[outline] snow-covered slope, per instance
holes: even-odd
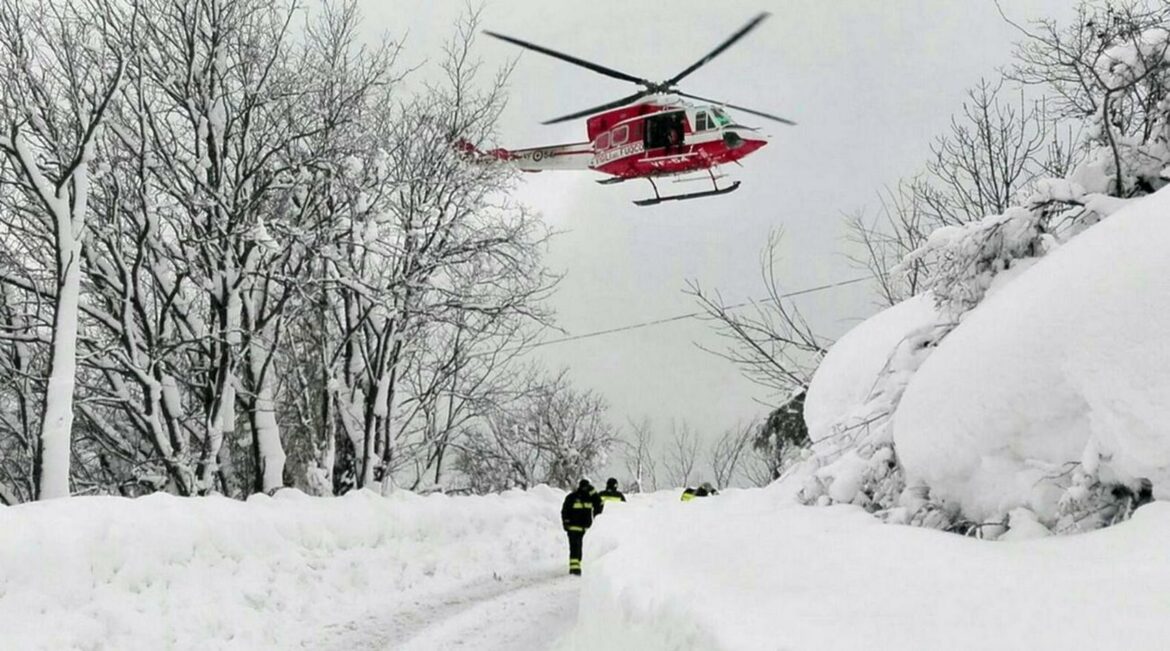
[[[883,524],[856,506],[806,507],[791,503],[791,486],[776,485],[764,490],[730,491],[718,497],[679,504],[676,495],[639,500],[607,510],[586,539],[581,618],[562,651],[654,651],[661,650],[752,651],[806,650],[828,651],[937,649],[981,651],[992,649],[1099,651],[1164,648],[1170,601],[1161,597],[1170,581],[1170,556],[1163,551],[1170,532],[1170,504],[1154,503],[1140,508],[1133,519],[1115,527],[1079,536],[1015,542],[986,542],[929,529]]]
[[[0,648],[9,649],[278,649],[320,638],[331,624],[347,625],[364,618],[375,624],[406,602],[467,584],[562,569],[565,543],[558,524],[562,493],[542,487],[485,497],[418,496],[401,491],[388,498],[362,491],[339,498],[312,498],[288,489],[271,498],[258,494],[245,503],[222,498],[178,498],[162,494],[132,500],[117,498],[73,498],[0,509]]]
[[[983,301],[942,343],[913,376],[893,420],[896,448],[909,480],[926,482],[935,498],[958,503],[968,518],[998,518],[1015,506],[1027,505],[1044,519],[1052,520],[1070,476],[1077,468],[1104,481],[1153,480],[1155,492],[1170,493],[1170,333],[1170,191],[1163,190],[1126,207],[1047,256]]]

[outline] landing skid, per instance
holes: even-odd
[[[652,178],[646,177],[654,189],[655,197],[641,200],[637,200],[632,203],[638,206],[647,206],[656,205],[668,201],[678,201],[687,200],[726,194],[735,191],[740,186],[741,182],[737,181],[726,187],[720,188],[713,173],[708,169],[714,189],[708,191],[666,196],[661,196],[658,190],[657,186]]]
[[[664,197],[658,196],[657,197],[634,201],[634,205],[644,206],[656,205],[668,201],[677,201],[694,199],[725,194],[735,191],[740,186],[741,182],[737,181],[730,186],[723,188],[718,188],[708,191],[678,195],[673,195]]]

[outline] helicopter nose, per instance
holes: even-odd
[[[722,139],[729,150],[735,150],[739,156],[745,156],[759,149],[768,144],[770,138],[766,135],[754,130],[742,132],[733,129],[729,129],[723,132]]]

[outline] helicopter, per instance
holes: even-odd
[[[607,185],[638,179],[649,180],[655,196],[633,202],[641,206],[727,194],[739,188],[740,180],[721,187],[716,171],[721,165],[738,162],[767,144],[768,138],[755,128],[739,124],[726,110],[731,109],[789,125],[796,122],[775,115],[683,92],[676,86],[680,81],[722,53],[754,29],[771,14],[765,12],[758,15],[699,60],[667,80],[655,82],[526,41],[487,30],[489,36],[587,69],[600,74],[643,86],[638,92],[610,102],[548,120],[541,124],[554,124],[585,117],[588,141],[512,150],[498,148],[485,153],[490,157],[510,162],[522,171],[535,172],[554,170],[593,170],[609,176],[597,183]],[[662,196],[655,178],[692,176],[684,180],[710,180],[713,190]]]

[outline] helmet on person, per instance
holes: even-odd
[[[618,479],[611,477],[607,479],[606,485],[607,489],[613,490],[617,489],[618,485]]]
[[[592,488],[592,484],[588,477],[582,477],[578,485],[578,489],[585,489]]]
[[[703,489],[710,493],[714,490],[712,484],[709,482],[703,482],[699,487]]]

